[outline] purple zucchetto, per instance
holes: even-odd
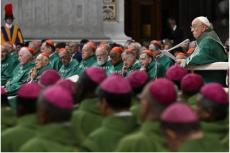
[[[223,88],[223,86],[221,84],[217,83],[209,83],[205,85],[201,88],[201,92],[200,92],[202,96],[211,101],[218,104],[227,104],[229,103],[227,94]]]
[[[126,79],[119,75],[112,75],[108,77],[101,83],[100,88],[105,91],[110,93],[117,94],[126,94],[131,92],[131,87],[129,83]]]
[[[157,79],[151,82],[149,88],[150,93],[157,102],[161,104],[166,105],[166,106],[176,101],[177,95],[176,89],[173,83],[169,80],[164,78],[159,78],[161,79]]]
[[[193,123],[198,121],[198,118],[196,114],[189,106],[185,104],[180,102],[177,102],[167,107],[163,112],[161,116],[161,121],[163,121],[169,123]]]
[[[39,84],[41,84],[41,85],[46,87],[52,85],[54,85],[57,81],[61,79],[61,77],[57,71],[55,70],[49,69],[51,70],[47,70],[42,73],[40,78],[39,80]]]
[[[127,79],[129,82],[133,90],[134,89],[145,85],[148,80],[148,74],[144,71],[134,71],[132,72],[128,75]]]
[[[52,86],[51,86],[44,90],[43,94],[43,98],[49,103],[56,107],[60,108],[61,109],[67,109],[69,110],[73,108],[74,102],[73,104],[73,99],[70,93],[63,88],[63,87],[56,85]]]
[[[203,79],[200,75],[191,73],[192,74],[187,74],[186,77],[185,75],[181,81],[181,90],[186,93],[195,93],[199,92],[204,83]]]
[[[188,71],[184,68],[180,66],[177,64],[176,64],[172,66],[166,71],[166,78],[172,81],[176,81],[180,82],[185,75],[188,74]]]
[[[19,97],[26,98],[31,98],[35,99],[38,98],[38,97],[40,93],[42,88],[36,83],[29,83],[25,84],[21,85],[21,86],[17,92],[17,96]]]
[[[102,68],[94,67],[89,67],[91,68],[87,68],[85,71],[85,72],[90,79],[96,83],[99,84],[104,80],[107,76],[105,72]]]

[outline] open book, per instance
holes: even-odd
[[[167,56],[175,61],[176,59],[176,57],[172,54],[166,50],[160,50],[160,51],[162,54]]]
[[[172,54],[169,52],[179,47],[187,46],[189,44],[190,40],[189,39],[185,39],[185,40],[171,48],[167,50],[161,50],[161,53],[167,56],[175,61],[176,59],[176,57]]]

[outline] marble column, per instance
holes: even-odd
[[[103,0],[103,9],[104,25],[104,29],[105,35],[109,37],[112,40],[118,43],[124,44],[125,41],[132,38],[125,35],[124,30],[124,0]]]

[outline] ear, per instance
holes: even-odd
[[[103,116],[107,116],[108,112],[108,108],[109,108],[105,98],[102,98],[99,103],[99,106],[101,113]]]
[[[142,120],[146,120],[148,116],[150,107],[149,104],[149,102],[145,100],[141,100],[140,112],[140,116]]]
[[[38,124],[42,125],[46,123],[47,123],[48,117],[47,119],[47,114],[44,112],[40,112],[42,111],[38,112],[37,113],[37,120]]]
[[[169,129],[165,129],[165,134],[167,138],[168,139],[172,141],[177,139],[176,133]]]

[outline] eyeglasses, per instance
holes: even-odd
[[[199,24],[194,24],[196,25],[191,25],[190,28],[192,29],[196,29],[201,25]]]

